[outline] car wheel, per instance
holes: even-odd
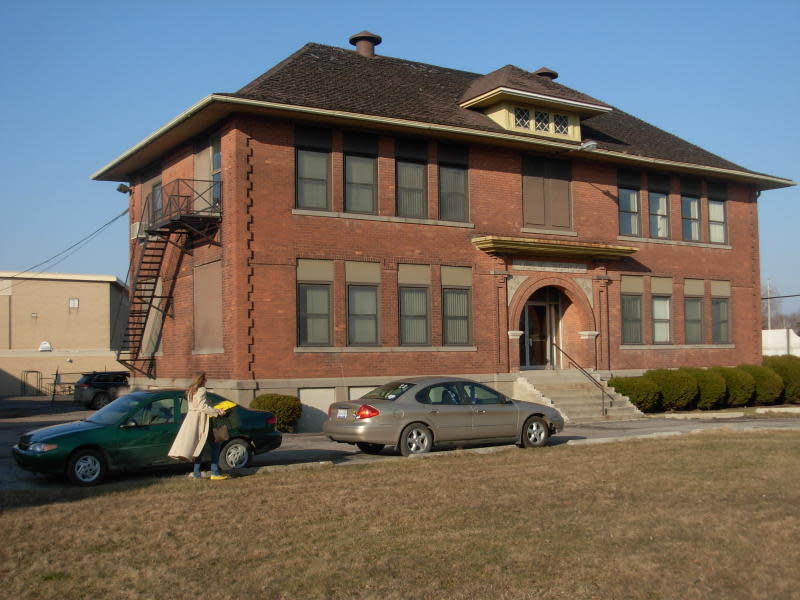
[[[107,467],[105,459],[103,455],[100,451],[92,449],[83,449],[75,452],[71,455],[68,462],[66,471],[67,477],[71,483],[82,486],[90,486],[98,484],[103,480],[107,473]]]
[[[432,449],[433,441],[433,437],[431,431],[424,425],[420,423],[413,423],[404,428],[401,434],[400,439],[399,448],[401,455],[406,456],[417,454],[423,454],[428,452]]]
[[[105,406],[110,402],[110,398],[108,394],[104,392],[102,392],[95,395],[92,401],[92,408],[96,410],[101,408]]]
[[[549,426],[543,418],[535,416],[531,416],[525,422],[522,432],[522,443],[524,447],[540,447],[546,444],[550,436]]]
[[[356,445],[362,452],[369,454],[378,454],[384,449],[385,445],[383,444],[369,443],[361,442],[357,442]]]
[[[246,467],[249,463],[252,457],[252,450],[248,442],[240,438],[229,440],[223,447],[220,454],[220,465],[224,470],[239,469]]]

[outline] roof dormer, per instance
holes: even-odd
[[[560,139],[581,141],[580,121],[587,117],[611,111],[611,107],[590,97],[554,82],[559,73],[544,67],[531,74],[510,64],[489,74],[474,80],[460,98],[460,107],[479,110],[505,129]]]

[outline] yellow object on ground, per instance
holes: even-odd
[[[230,475],[226,474],[221,474],[217,475],[211,475],[210,479],[213,480],[226,480],[230,478]]]
[[[226,411],[231,409],[237,406],[237,404],[228,400],[225,400],[214,405],[213,408]]]

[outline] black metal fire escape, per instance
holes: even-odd
[[[129,276],[130,299],[128,317],[121,348],[117,353],[117,360],[131,369],[148,377],[153,377],[155,370],[154,356],[160,340],[164,317],[170,310],[176,277],[184,254],[190,254],[193,247],[203,243],[219,245],[215,238],[222,217],[221,202],[221,180],[209,181],[178,179],[162,186],[158,184],[146,198],[135,235],[140,244],[132,254]],[[171,260],[166,260],[171,245],[174,249]]]

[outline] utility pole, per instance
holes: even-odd
[[[768,279],[767,286],[767,320],[768,330],[771,330],[771,281],[772,280]]]

